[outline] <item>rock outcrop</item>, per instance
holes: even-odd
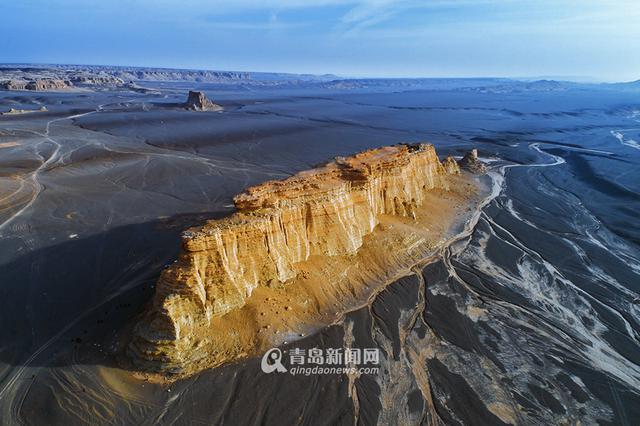
[[[467,170],[473,173],[478,174],[482,174],[486,173],[486,168],[485,164],[480,161],[478,157],[477,149],[473,149],[466,153],[461,160],[459,160],[458,164],[461,169]]]
[[[26,90],[41,91],[52,91],[69,89],[73,86],[72,83],[67,80],[55,79],[41,79],[28,82],[25,87]]]
[[[144,87],[139,85],[132,81],[131,81],[124,86],[125,87],[129,90],[134,92],[146,94],[154,94],[158,95],[162,93],[159,90],[151,88]]]
[[[224,71],[189,70],[167,69],[143,68],[123,68],[119,67],[114,70],[115,75],[125,80],[164,81],[183,81],[206,82],[222,83],[227,82],[235,82],[251,80],[250,74],[241,72]]]
[[[7,90],[19,90],[42,91],[53,91],[69,89],[73,87],[73,84],[69,80],[55,79],[46,79],[24,80],[13,79],[0,82],[0,88]]]
[[[196,111],[218,111],[222,109],[222,107],[214,103],[207,98],[204,92],[198,91],[189,91],[188,98],[185,104],[185,108],[189,110]]]
[[[1,112],[0,115],[17,115],[33,113],[38,112],[46,112],[48,111],[46,107],[42,106],[38,109],[31,110],[25,109],[20,109],[10,108],[10,110],[6,112]]]
[[[122,79],[106,73],[100,73],[96,74],[84,72],[78,72],[76,73],[70,73],[68,77],[71,82],[77,85],[94,86],[106,86],[119,87],[125,84]]]
[[[27,82],[28,81],[22,80],[10,79],[12,80],[8,80],[0,81],[0,88],[6,90],[26,90],[26,86]]]
[[[391,146],[367,151],[348,158],[338,158],[322,167],[303,172],[282,181],[271,181],[248,189],[233,199],[238,211],[228,218],[211,221],[183,233],[182,251],[176,262],[164,270],[159,279],[151,306],[135,328],[128,350],[134,361],[148,369],[160,371],[180,371],[180,367],[202,356],[203,331],[210,327],[213,320],[240,308],[257,288],[277,286],[294,278],[300,272],[299,264],[312,258],[321,259],[355,254],[362,247],[364,239],[380,222],[381,217],[393,216],[413,218],[431,191],[448,189],[450,175],[461,173],[452,157],[440,163],[432,144]]]

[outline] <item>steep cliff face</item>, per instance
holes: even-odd
[[[183,249],[177,261],[163,272],[158,282],[152,307],[136,328],[129,350],[135,360],[154,363],[160,371],[165,364],[174,368],[204,355],[200,338],[213,320],[241,307],[257,288],[277,286],[294,278],[301,272],[300,265],[312,258],[326,258],[356,254],[366,238],[386,215],[413,218],[430,191],[448,189],[450,175],[461,173],[452,157],[440,163],[432,144],[393,146],[367,151],[348,158],[338,158],[322,167],[303,172],[282,181],[271,181],[248,189],[233,199],[238,211],[228,218],[208,222],[203,226],[190,229],[183,234]]]

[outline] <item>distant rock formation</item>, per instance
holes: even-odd
[[[124,85],[124,81],[120,78],[106,73],[101,73],[95,74],[84,72],[70,73],[68,79],[76,85],[99,86],[113,86],[118,87]]]
[[[114,68],[112,72],[116,76],[125,80],[165,81],[184,81],[207,82],[221,82],[251,80],[249,73],[222,71],[192,70],[165,69],[145,68]]]
[[[0,113],[0,115],[17,115],[33,113],[38,112],[46,112],[48,111],[46,107],[42,105],[39,109],[33,110],[19,109],[11,108],[9,111]]]
[[[158,94],[162,93],[159,90],[145,87],[141,86],[137,84],[132,81],[131,81],[125,85],[126,88],[131,91],[139,93],[148,94]]]
[[[221,106],[214,103],[207,98],[204,92],[198,91],[189,91],[188,98],[185,104],[185,108],[189,110],[196,111],[218,111],[222,109]]]
[[[0,80],[22,80],[31,81],[41,79],[51,79],[66,80],[80,86],[112,88],[122,86],[129,81],[178,81],[205,82],[221,84],[254,83],[249,73],[221,71],[171,69],[105,66],[73,65],[35,65],[25,64],[8,66],[0,64]]]
[[[486,173],[486,168],[485,164],[478,159],[477,149],[473,149],[465,154],[463,158],[457,163],[461,169],[467,170],[473,173],[480,174]]]
[[[73,87],[73,84],[69,80],[53,79],[47,79],[25,80],[12,79],[0,82],[0,88],[7,90],[19,90],[42,91],[48,91],[65,90]]]
[[[301,274],[300,264],[311,259],[318,262],[340,256],[352,256],[360,250],[366,238],[380,224],[383,217],[404,217],[415,221],[417,212],[429,197],[438,197],[438,204],[449,202],[450,195],[441,199],[433,192],[447,191],[454,176],[461,173],[453,157],[440,162],[432,144],[407,145],[403,144],[365,151],[349,158],[340,157],[322,167],[305,171],[282,181],[270,181],[248,189],[233,199],[238,212],[229,217],[211,221],[183,233],[182,252],[176,262],[164,270],[158,282],[152,305],[136,327],[128,351],[135,363],[148,370],[178,373],[197,370],[233,356],[213,338],[212,321],[240,309],[256,289],[277,287]],[[332,280],[329,270],[323,269],[325,292],[331,292]],[[410,232],[412,250],[426,242]],[[388,253],[379,260],[384,264],[395,257]],[[432,206],[431,217],[437,217],[437,206]],[[355,274],[368,274],[363,269],[355,268]],[[228,343],[238,350],[240,342]],[[193,97],[202,101],[195,91]],[[460,208],[457,202],[451,209]],[[223,329],[223,334],[234,333]]]
[[[27,90],[41,91],[62,90],[67,89],[72,87],[73,85],[70,81],[66,80],[56,79],[43,79],[39,80],[29,81],[26,86]]]
[[[27,81],[23,80],[19,80],[11,79],[11,80],[0,81],[0,88],[7,90],[26,90],[26,87]]]

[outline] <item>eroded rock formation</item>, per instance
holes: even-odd
[[[78,85],[97,86],[113,86],[118,87],[124,85],[124,81],[122,79],[106,73],[97,73],[77,72],[75,73],[70,73],[68,77],[71,82]]]
[[[207,98],[204,92],[198,91],[189,91],[188,98],[185,104],[185,108],[189,110],[196,111],[217,111],[222,109],[222,107],[214,103]]]
[[[461,160],[459,160],[458,164],[460,168],[464,169],[477,174],[482,174],[486,172],[486,166],[478,158],[478,154],[477,149],[473,149],[466,153]]]
[[[433,192],[447,190],[453,176],[460,173],[457,163],[451,157],[440,163],[432,144],[391,146],[367,151],[348,158],[338,158],[322,167],[303,172],[282,181],[271,181],[248,189],[233,199],[238,211],[228,218],[211,221],[183,233],[182,251],[176,262],[164,270],[158,282],[151,306],[136,327],[128,351],[136,363],[149,370],[179,372],[184,365],[208,356],[207,352],[221,352],[227,349],[215,346],[207,334],[215,320],[241,308],[257,289],[277,287],[293,280],[301,273],[303,264],[311,259],[329,259],[355,255],[384,217],[403,217],[412,222],[428,197],[434,197]],[[382,254],[379,264],[384,267],[387,258],[395,258],[392,254]],[[324,271],[326,290],[330,292],[329,271]],[[413,235],[408,235],[415,246],[423,243]],[[239,339],[234,340],[227,344],[240,346]],[[243,353],[241,349],[233,348],[233,354]],[[228,334],[236,333],[231,330],[223,330]]]
[[[0,82],[0,88],[7,90],[19,90],[42,91],[52,91],[69,89],[73,87],[73,84],[69,80],[55,79],[46,79],[24,80],[13,79]]]

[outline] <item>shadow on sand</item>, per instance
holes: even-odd
[[[180,247],[180,232],[187,228],[229,213],[211,213],[176,216],[166,219],[119,227],[78,240],[71,240],[26,254],[0,266],[0,363],[7,364],[9,372],[12,366],[40,366],[53,367],[83,363],[111,365],[116,361],[113,355],[116,337],[140,312],[153,295],[155,283],[162,269],[176,258]]]

